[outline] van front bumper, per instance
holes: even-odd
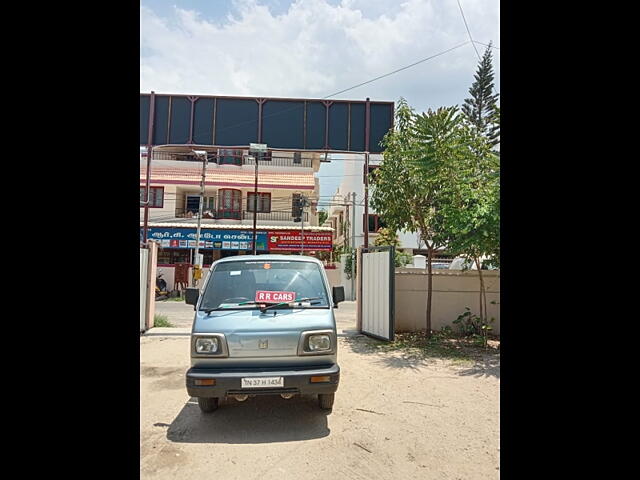
[[[186,378],[186,386],[189,395],[193,397],[202,397],[206,398],[215,397],[220,398],[230,395],[248,394],[253,395],[264,395],[288,393],[299,394],[325,394],[337,392],[341,368],[336,364],[328,367],[321,367],[286,369],[228,369],[192,368],[187,371]],[[251,377],[283,377],[285,387],[265,388],[243,388],[241,379]],[[215,379],[215,385],[207,386],[195,385],[195,379]],[[311,376],[330,376],[329,382],[311,383]]]

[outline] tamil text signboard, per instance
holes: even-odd
[[[200,249],[228,250],[252,250],[253,232],[249,231],[201,229],[200,236]],[[150,227],[148,233],[148,238],[159,242],[161,248],[195,248],[196,244],[196,235],[197,233],[195,228],[170,228]],[[267,233],[260,230],[257,234],[257,250],[266,250],[266,243]]]

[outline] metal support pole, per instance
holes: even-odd
[[[150,184],[150,175],[153,144],[154,121],[155,105],[155,94],[152,90],[150,97],[150,104],[148,126],[147,149],[147,160],[145,205],[144,216],[143,239],[143,243],[147,245],[147,235],[149,215]]]
[[[365,179],[364,203],[364,247],[367,248],[369,247],[368,234],[368,228],[369,222],[368,215],[369,217],[368,202],[368,186],[369,156],[369,152],[365,152]]]
[[[300,197],[301,207],[301,255],[304,255],[304,208],[306,201],[305,195],[301,195]]]
[[[196,243],[194,255],[194,260],[198,261],[199,248],[201,228],[201,222],[203,210],[205,189],[206,168],[208,159],[206,153],[203,158],[202,175],[201,186],[199,208],[196,237]],[[192,280],[192,287],[195,287],[196,285],[195,277],[193,275]]]
[[[368,214],[368,174],[369,168],[370,128],[370,100],[367,96],[365,104],[365,178],[364,187],[365,187],[364,196],[364,247],[369,248],[368,235],[368,227],[369,221]]]
[[[147,242],[147,235],[149,216],[150,190],[150,174],[151,168],[152,148],[148,144],[147,149],[147,163],[145,188],[146,196],[145,194],[144,217],[143,238],[143,242],[146,246]]]
[[[254,153],[255,163],[255,174],[254,191],[253,214],[253,255],[257,255],[257,216],[258,194],[258,164],[261,154],[257,152]]]

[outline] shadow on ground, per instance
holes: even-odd
[[[221,400],[218,410],[208,414],[202,413],[195,397],[189,400],[168,428],[167,439],[179,443],[205,443],[250,444],[298,441],[326,437],[330,432],[327,421],[328,412],[319,409],[317,396],[297,396],[287,400],[277,396],[257,396],[240,403],[233,399]]]
[[[355,353],[375,356],[373,362],[386,368],[399,369],[409,369],[418,371],[423,367],[442,361],[447,361],[456,370],[456,374],[462,376],[491,377],[500,378],[500,353],[495,350],[486,352],[481,349],[464,350],[459,351],[438,345],[417,348],[405,345],[396,345],[368,337],[364,335],[345,335],[342,342]]]
[[[482,359],[477,361],[472,367],[460,370],[456,374],[463,376],[486,377],[494,377],[498,379],[500,378],[500,354],[494,354],[492,355],[488,355]]]

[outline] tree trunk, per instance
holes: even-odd
[[[431,311],[432,289],[432,264],[433,248],[428,246],[428,251],[427,268],[428,272],[427,285],[427,298],[426,321],[426,337],[429,338],[431,337]]]

